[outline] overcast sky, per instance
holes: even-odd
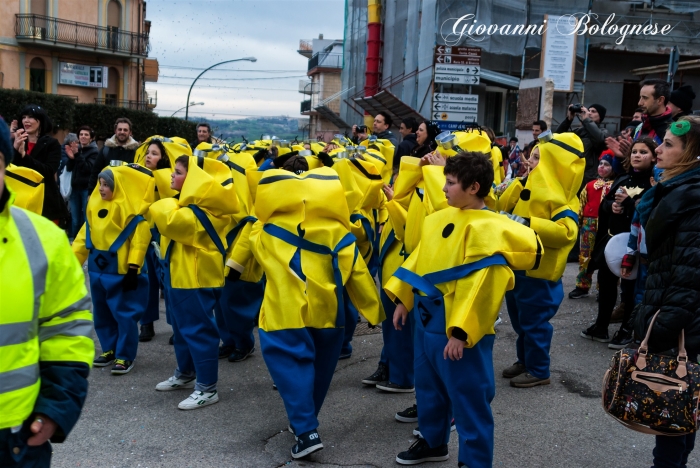
[[[298,82],[305,79],[308,60],[297,53],[300,39],[309,40],[323,34],[325,39],[343,39],[345,0],[150,0],[147,4],[147,19],[152,22],[150,34],[151,49],[149,56],[157,59],[160,66],[158,83],[146,83],[147,91],[157,91],[157,114],[168,116],[186,104],[187,92],[193,80],[202,70],[218,62],[252,56],[257,57],[257,62],[239,62],[222,65],[204,74],[197,82],[191,93],[190,101],[206,103],[190,108],[190,118],[199,116],[217,119],[234,119],[249,116],[274,116],[285,115],[298,118],[303,95],[298,92]],[[185,117],[183,109],[176,115]]]

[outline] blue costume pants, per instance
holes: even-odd
[[[224,346],[232,346],[236,349],[246,351],[253,349],[255,345],[253,331],[258,322],[258,316],[264,296],[264,280],[254,283],[240,280],[231,282],[227,280],[222,291],[221,298],[216,307],[216,319],[222,341]]]
[[[395,384],[408,387],[414,385],[414,334],[413,329],[414,314],[410,314],[405,324],[400,331],[395,329],[393,325],[393,315],[396,305],[388,297],[382,288],[380,292],[380,297],[386,314],[386,318],[382,324],[382,332],[384,345],[382,351],[380,362],[386,365],[389,370],[389,380]]]
[[[147,302],[148,278],[144,272],[138,275],[138,285],[135,290],[124,292],[121,285],[125,275],[105,273],[99,273],[91,271],[89,274],[93,307],[94,325],[103,353],[113,349],[116,358],[134,362],[137,353],[138,343],[138,322],[143,314]]]
[[[516,343],[516,347],[518,362],[523,363],[530,374],[542,380],[550,377],[550,358],[549,354],[553,332],[553,327],[549,322],[556,314],[564,296],[563,288],[561,280],[554,282],[542,279],[528,277],[523,272],[515,271],[515,288],[506,293],[506,303],[511,323],[518,336]]]
[[[150,244],[145,257],[148,273],[148,302],[144,313],[140,321],[141,325],[146,325],[154,322],[159,319],[159,309],[161,282],[160,262],[155,253],[154,247]]]
[[[312,328],[301,328],[268,332],[259,330],[261,348],[265,362],[283,400],[291,426],[296,434],[303,434],[318,428],[318,415],[329,388],[342,346],[343,328],[316,329]]]
[[[350,355],[353,349],[351,343],[355,331],[357,326],[357,321],[360,314],[350,299],[346,291],[344,289],[343,295],[345,314],[345,324],[342,348],[341,349],[340,355]]]
[[[174,336],[174,347],[178,366],[175,372],[175,377],[186,379],[196,378],[195,390],[209,392],[216,390],[216,385],[218,378],[218,358],[219,336],[213,312],[221,293],[220,289],[208,288],[190,289],[166,288],[166,292]]]

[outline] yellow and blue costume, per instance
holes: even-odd
[[[218,301],[224,281],[224,263],[226,252],[226,234],[232,221],[232,216],[238,209],[238,201],[232,184],[230,170],[219,161],[197,157],[189,157],[188,172],[179,197],[162,199],[152,204],[148,210],[161,236],[160,249],[164,262],[163,272],[165,293],[173,328],[175,352],[178,366],[175,372],[175,378],[191,379],[196,376],[195,391],[214,392],[218,378],[218,358],[219,334],[212,311]]]
[[[261,347],[265,361],[282,398],[293,430],[299,436],[317,428],[319,411],[328,390],[341,349],[345,320],[343,293],[344,289],[358,310],[373,325],[385,318],[380,309],[376,286],[355,244],[355,239],[350,230],[350,214],[345,202],[338,203],[345,195],[337,173],[329,168],[321,168],[298,175],[280,170],[265,171],[255,189],[255,212],[258,219],[251,232],[250,242],[253,253],[265,272],[267,282],[259,322]]]
[[[6,169],[6,183],[15,195],[14,205],[32,212],[41,215],[43,207],[45,190],[44,177],[38,172],[30,168],[17,166],[10,164]]]
[[[99,186],[94,189],[87,205],[85,222],[72,244],[72,248],[82,265],[87,259],[92,294],[95,329],[103,352],[114,351],[116,359],[134,362],[138,346],[138,322],[143,314],[148,300],[148,276],[142,267],[151,236],[143,211],[143,197],[152,181],[151,171],[135,164],[107,168],[114,176],[113,198],[108,201],[100,197]],[[130,265],[139,266],[136,289],[126,291],[122,285]]]
[[[540,237],[545,251],[538,270],[517,273],[514,289],[506,294],[506,302],[510,319],[518,336],[516,347],[518,362],[524,364],[528,373],[539,379],[549,379],[550,351],[553,328],[549,322],[556,313],[563,298],[563,288],[561,280],[566,264],[567,256],[577,239],[579,203],[577,192],[581,184],[585,163],[583,156],[583,145],[579,137],[573,133],[552,134],[548,132],[539,137],[540,161],[526,179],[515,181],[504,193],[499,204],[505,211],[512,206],[512,214],[529,220],[529,225]]]
[[[533,231],[488,210],[463,210],[450,207],[426,217],[423,226],[422,242],[388,282],[385,289],[391,300],[399,299],[414,316],[415,328],[415,366],[418,421],[422,436],[433,449],[449,442],[451,419],[454,414],[460,444],[459,462],[471,468],[492,467],[494,425],[490,405],[495,393],[492,353],[494,341],[494,325],[505,292],[513,287],[514,277],[512,270],[535,269],[540,260],[541,246],[537,236]],[[454,361],[443,358],[443,352],[450,337],[457,335],[456,328],[467,335],[462,359]]]

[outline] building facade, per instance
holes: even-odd
[[[146,20],[146,2],[142,0],[3,0],[0,4],[0,88],[21,89],[68,96],[80,103],[93,103],[142,109],[155,108],[154,96],[149,97],[145,90],[145,82],[157,80],[158,71],[157,60],[148,59],[150,22]]]
[[[324,39],[322,34],[319,38],[310,40],[301,40],[298,53],[308,59],[307,74],[309,79],[299,81],[299,91],[305,98],[301,105],[300,113],[309,117],[308,128],[302,130],[311,138],[318,138],[329,142],[334,134],[348,130],[348,125],[339,118],[341,95],[341,71],[343,67],[343,40],[334,40]]]
[[[569,103],[600,103],[607,107],[606,128],[611,132],[617,131],[630,120],[637,105],[640,81],[647,78],[666,78],[666,66],[673,45],[679,47],[681,63],[700,58],[700,3],[670,0],[409,0],[348,0],[345,15],[345,66],[342,73],[342,90],[347,92],[341,101],[340,118],[350,122],[361,119],[365,112],[375,113],[379,109],[391,111],[397,116],[418,114],[427,120],[435,120],[434,94],[444,93],[477,95],[476,123],[493,128],[497,135],[514,136],[520,81],[541,76],[542,36],[538,34],[514,35],[489,34],[456,37],[453,28],[454,22],[468,14],[469,21],[460,23],[457,32],[474,22],[487,25],[541,25],[548,16],[568,15],[591,11],[591,24],[601,27],[606,19],[614,14],[613,24],[669,24],[673,29],[667,34],[628,36],[620,45],[615,42],[618,36],[584,35],[576,37],[572,88],[569,92],[555,92],[551,123],[555,127],[564,119]],[[477,85],[435,83],[436,48],[441,45],[480,48],[480,79]],[[379,89],[385,91],[381,99],[368,97],[364,88],[368,45],[368,9],[379,3],[381,10],[381,45]],[[674,78],[674,88],[686,84],[692,85],[696,92],[700,90],[700,73],[697,68],[680,66]],[[638,69],[657,65],[661,67],[653,72],[645,72]]]

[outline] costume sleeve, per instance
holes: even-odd
[[[385,194],[383,190],[380,190],[379,195],[379,201],[377,211],[377,221],[379,224],[383,224],[387,222],[389,217],[388,211],[386,207],[388,201]]]
[[[541,240],[544,247],[559,248],[565,247],[575,240],[578,235],[578,227],[576,222],[570,217],[565,217],[555,221],[534,217],[530,219],[530,227],[537,233]]]
[[[131,237],[128,255],[127,259],[128,263],[142,267],[146,253],[152,237],[149,227],[149,223],[145,221],[141,221],[137,226],[135,231]]]
[[[375,325],[381,322],[386,318],[383,310],[381,307],[377,287],[361,255],[358,255],[345,287],[351,301],[361,315],[367,319],[370,324]]]
[[[580,206],[578,215],[579,217],[579,227],[581,224],[582,226],[584,209],[586,205],[588,200],[586,199],[588,198],[587,191],[588,187],[587,186],[581,191],[580,198]]]
[[[394,196],[392,201],[399,203],[407,212],[412,197],[419,182],[421,182],[423,175],[422,169],[419,165],[419,158],[408,157],[404,157],[400,167],[399,175],[394,187]]]
[[[449,206],[443,190],[446,180],[443,166],[428,165],[422,167],[423,178],[425,186],[425,192],[435,213]]]
[[[151,215],[157,228],[161,235],[181,244],[190,246],[194,245],[198,222],[194,213],[190,208],[180,208],[177,200],[173,198],[167,198],[154,203],[149,209]]]
[[[226,262],[226,266],[234,269],[243,274],[245,267],[253,256],[253,253],[251,249],[250,236],[254,224],[262,224],[258,222],[254,223],[248,222],[242,229],[234,246]]]
[[[73,252],[77,258],[80,265],[82,266],[88,258],[89,252],[86,247],[86,228],[87,224],[85,222],[76,236],[71,246]]]
[[[485,334],[494,334],[494,325],[506,291],[511,290],[514,285],[514,276],[509,267],[502,265],[494,265],[474,272],[467,276],[457,281],[451,310],[447,317],[446,326],[447,337],[451,337],[453,328],[461,328],[467,335],[465,347],[470,348],[480,341]]]
[[[46,415],[58,424],[57,430],[51,439],[52,442],[62,442],[71,430],[79,418],[87,393],[88,384],[87,379],[94,354],[94,344],[92,339],[93,319],[90,309],[91,303],[86,287],[83,269],[71,252],[67,242],[44,242],[49,265],[46,276],[46,285],[39,317],[38,339],[40,348],[39,367],[41,382],[40,392],[35,403],[34,412]]]
[[[390,299],[395,302],[397,298],[404,304],[409,311],[413,309],[414,302],[413,289],[409,284],[405,283],[394,276],[392,276],[387,282],[384,289]],[[416,273],[417,262],[420,249],[420,243],[400,268],[403,268]]]
[[[403,243],[404,239],[407,214],[407,210],[399,203],[394,199],[386,203],[386,210],[393,227],[396,239]]]

